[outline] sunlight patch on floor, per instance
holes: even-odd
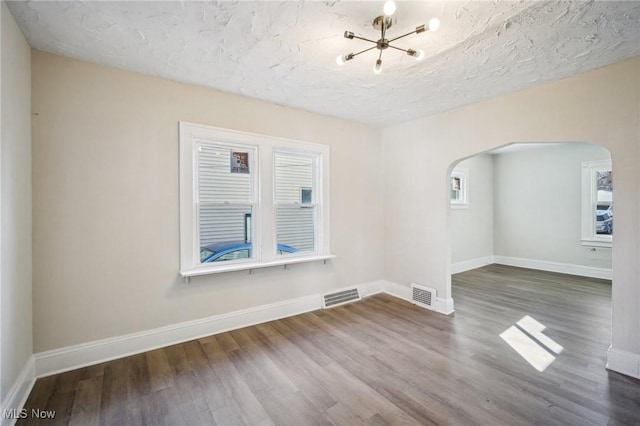
[[[515,325],[510,327],[499,336],[507,343],[532,366],[539,372],[543,372],[556,358],[552,353],[558,354],[562,352],[563,347],[542,333],[546,327],[535,319],[527,315],[518,321]]]

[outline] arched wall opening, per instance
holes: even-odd
[[[615,170],[616,220],[615,243],[612,249],[613,280],[611,345],[607,357],[608,368],[640,379],[640,211],[640,137],[640,104],[639,58],[573,77],[385,128],[382,132],[382,179],[384,186],[384,279],[406,290],[414,282],[437,290],[437,310],[445,313],[452,307],[450,244],[449,174],[456,161],[515,142],[591,141],[605,146],[610,152]]]
[[[595,182],[585,188],[584,183],[596,176],[590,169],[594,167],[609,169],[607,177],[611,181],[611,153],[604,147],[596,144],[575,142],[546,144],[513,144],[469,157],[452,163],[450,194],[449,235],[452,242],[451,272],[455,273],[493,262],[496,255],[499,261],[519,266],[543,269],[597,278],[611,279],[611,244],[614,219],[612,194],[613,184],[601,180],[600,190],[593,194]],[[592,229],[583,229],[589,222]]]
[[[447,291],[455,301],[456,294],[452,287],[451,275],[494,264],[608,280],[613,278],[612,250],[614,209],[612,161],[610,151],[602,145],[580,142],[558,143],[512,143],[457,159],[447,169],[447,185],[445,189],[447,201],[446,230],[449,278],[447,282]],[[611,327],[611,311],[606,319]],[[584,234],[590,225],[592,234]],[[594,172],[596,166],[604,172]]]

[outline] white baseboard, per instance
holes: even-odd
[[[2,404],[2,409],[22,409],[37,377],[42,377],[91,365],[219,333],[321,309],[322,305],[322,294],[316,294],[295,299],[214,316],[198,320],[185,322],[155,329],[76,345],[35,354],[31,357]],[[607,368],[640,379],[640,354],[632,353],[609,348]],[[411,288],[393,282],[380,280],[357,285],[362,298],[383,292],[395,297],[411,302]],[[437,297],[434,306],[435,311],[444,314],[451,314],[454,310],[454,299]],[[13,425],[16,419],[2,419],[1,426]],[[512,266],[533,267],[529,264],[517,263]],[[496,263],[501,263],[514,258],[496,259]]]
[[[454,302],[453,298],[444,298],[436,297],[435,309],[437,313],[438,312],[442,314],[449,315],[454,313]]]
[[[489,265],[494,263],[494,255],[489,255],[491,256],[487,256],[471,259],[464,261],[453,263],[451,265],[451,274],[455,274],[478,268],[484,266]]]
[[[412,303],[412,291],[410,287],[401,285],[397,283],[389,281],[384,281],[384,288],[383,292],[395,297],[405,300]],[[449,315],[454,312],[454,302],[452,298],[443,298],[437,297],[433,306],[435,311],[442,314]]]
[[[315,294],[299,298],[214,316],[198,320],[190,321],[136,333],[79,344],[35,354],[35,377],[42,377],[140,353],[159,348],[232,330],[313,311],[322,308],[322,294]],[[363,298],[383,291],[385,283],[381,280],[348,287],[357,287]]]
[[[412,302],[412,291],[410,287],[401,285],[394,282],[388,281],[384,281],[384,287],[383,292],[390,295],[409,302]]]
[[[2,403],[0,409],[2,416],[0,422],[1,426],[13,426],[18,418],[20,413],[23,408],[35,382],[35,360],[33,355],[28,360],[20,374],[10,389],[5,399]]]
[[[601,279],[612,279],[612,269],[590,267],[586,266],[539,260],[501,256],[496,255],[494,258],[495,263],[504,265],[554,272]]]
[[[606,368],[613,371],[636,378],[640,379],[640,354],[630,352],[616,349],[611,346],[607,353],[607,361]]]
[[[359,290],[361,297],[366,297],[374,295],[380,293],[384,292],[386,281],[382,280],[377,281],[369,282],[357,286]]]
[[[131,334],[89,342],[35,354],[37,378],[79,368],[187,341],[244,327],[299,314],[315,310],[321,307],[321,295],[312,295],[295,299],[196,320]]]

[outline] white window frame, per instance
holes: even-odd
[[[449,198],[451,197],[450,193],[451,189],[452,191],[451,182],[453,178],[460,178],[460,190],[461,198],[458,200],[452,199],[450,198],[451,208],[456,209],[467,209],[469,206],[469,199],[468,186],[469,170],[465,168],[457,168],[452,171],[449,181]]]
[[[184,122],[179,122],[180,183],[180,274],[186,278],[194,276],[253,269],[329,259],[336,257],[330,254],[330,174],[330,149],[328,145],[299,141]],[[201,264],[199,255],[198,190],[197,151],[199,144],[224,145],[254,149],[250,167],[254,186],[252,192],[255,198],[252,216],[252,224],[253,258],[234,261]],[[294,253],[286,256],[278,255],[275,224],[274,150],[285,150],[317,156],[316,178],[317,194],[312,194],[318,202],[319,216],[316,225],[317,239],[315,252]]]
[[[323,210],[322,205],[323,201],[322,192],[323,185],[321,184],[323,159],[321,153],[283,148],[277,148],[273,150],[273,163],[275,166],[275,160],[276,154],[295,157],[306,157],[312,160],[313,177],[312,196],[311,203],[307,203],[303,204],[301,199],[297,202],[293,203],[287,202],[278,202],[275,198],[275,177],[276,171],[274,166],[273,175],[274,183],[273,199],[274,209],[279,205],[299,205],[315,207],[314,246],[314,251],[310,253],[317,253],[320,247],[324,246],[322,239],[324,235],[323,230]],[[277,234],[276,216],[274,212],[274,218],[273,227]],[[295,256],[298,254],[288,253],[277,256]],[[276,254],[277,252],[277,240],[276,242]],[[300,193],[303,191],[301,187]]]
[[[612,164],[611,160],[602,160],[600,161],[591,161],[582,163],[582,191],[581,214],[581,245],[585,246],[604,247],[612,247],[612,235],[605,235],[597,234],[595,229],[596,221],[597,189],[597,172],[612,171]]]

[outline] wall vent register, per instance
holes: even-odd
[[[412,302],[417,305],[428,308],[433,310],[436,296],[436,291],[435,289],[424,286],[418,284],[412,283],[411,287],[412,291]]]
[[[346,290],[328,294],[323,295],[323,308],[328,308],[340,305],[347,303],[361,300],[361,297],[357,288],[355,288]]]

